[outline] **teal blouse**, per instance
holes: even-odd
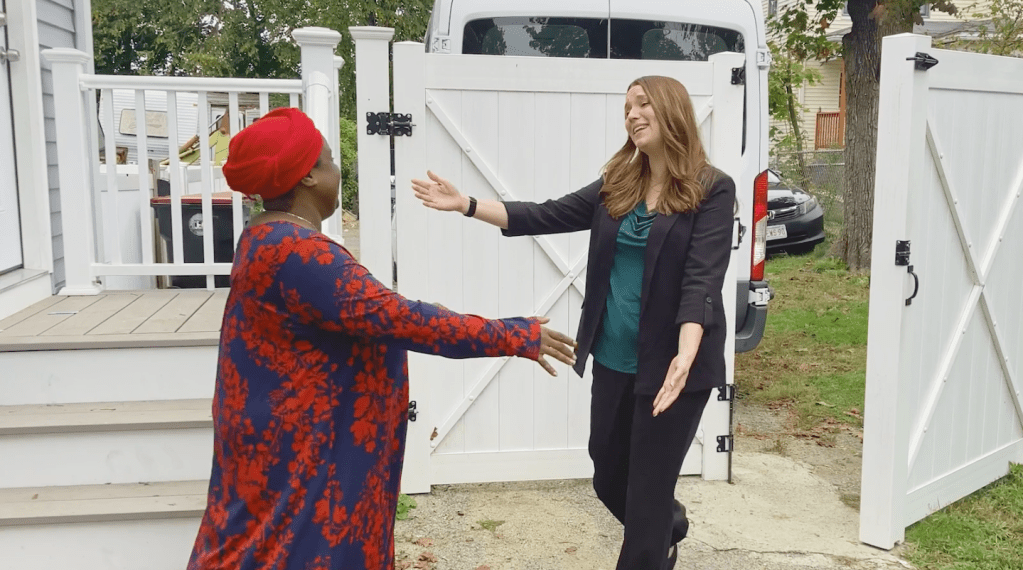
[[[649,232],[657,213],[648,213],[645,201],[641,201],[637,207],[626,215],[622,222],[616,240],[616,250],[610,276],[610,289],[607,297],[604,318],[592,352],[595,360],[605,367],[624,373],[636,374],[638,362],[638,330],[645,249]]]

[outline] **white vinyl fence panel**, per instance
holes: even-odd
[[[743,89],[730,83],[731,69],[743,65],[742,54],[718,54],[709,62],[659,62],[466,56],[427,54],[418,42],[394,45],[394,112],[412,114],[413,136],[396,138],[397,236],[398,288],[407,297],[441,303],[453,310],[493,317],[547,315],[552,328],[576,334],[586,270],[588,233],[509,238],[484,223],[426,209],[411,195],[410,179],[424,177],[428,168],[452,181],[461,191],[482,199],[542,201],[569,193],[597,179],[604,164],[625,141],[624,91],[635,77],[654,73],[679,78],[691,92],[713,164],[736,177],[740,166]],[[557,365],[558,377],[550,377],[535,363],[517,358],[452,360],[415,354],[410,355],[411,399],[417,403],[418,419],[409,425],[403,492],[428,492],[430,484],[589,477],[593,469],[588,454],[590,375],[580,379],[566,365]],[[716,436],[729,434],[729,403],[713,397],[682,471],[714,479],[727,479],[729,453],[718,453]],[[725,300],[735,295],[735,267],[749,259],[733,259],[726,281]],[[727,352],[731,364],[735,344],[730,330]],[[734,318],[734,304],[726,303],[729,322]],[[364,218],[362,227],[384,227]]]
[[[1023,255],[1019,252],[1023,237],[1023,60],[932,49],[929,37],[906,34],[884,38],[871,285],[861,522],[861,540],[887,549],[903,539],[905,527],[1006,474],[1011,462],[1023,462],[1023,411],[1019,394],[1023,388]],[[913,57],[921,51],[939,61],[931,70],[915,70]],[[896,241],[909,241],[909,265],[896,265]],[[907,304],[917,278],[920,284],[915,297]]]

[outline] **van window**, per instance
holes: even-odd
[[[462,54],[590,58],[607,58],[607,27],[609,22],[605,19],[537,17],[503,17],[474,20],[465,25]]]
[[[728,51],[745,53],[743,36],[739,32],[723,28],[684,23],[641,20],[613,19],[611,23],[611,58],[618,59],[674,60],[679,61],[707,61],[712,54]]]

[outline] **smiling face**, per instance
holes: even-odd
[[[641,85],[634,85],[627,91],[625,109],[625,126],[629,136],[635,146],[648,155],[652,153],[660,152],[664,149],[660,123],[657,118],[653,106]]]

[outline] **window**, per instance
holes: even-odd
[[[683,23],[616,19],[611,22],[611,58],[620,59],[676,60],[685,61],[707,61],[710,55],[726,51],[745,53],[743,35],[738,32],[722,28]]]
[[[922,18],[929,18],[930,14],[930,4],[923,4],[920,8],[920,13]]]
[[[768,15],[769,17],[777,15],[778,10],[778,0],[768,0]]]
[[[508,17],[476,20],[469,22],[464,29],[462,54],[585,58],[607,58],[607,19],[527,17]]]

